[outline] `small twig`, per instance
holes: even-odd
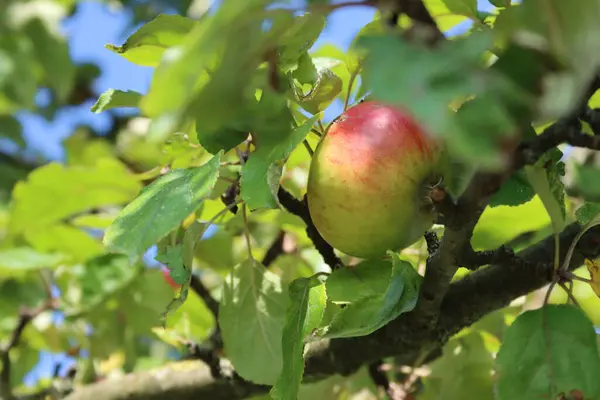
[[[239,184],[235,183],[236,184],[231,184],[220,197],[222,202],[226,206],[231,206],[229,209],[232,214],[236,215],[238,210],[238,206],[234,205],[235,201],[240,189]]]
[[[580,307],[580,306],[574,295],[572,291],[572,282],[570,282],[571,286],[570,288],[566,286],[568,285],[567,284],[563,282],[558,282],[559,286],[567,293],[569,301],[570,299],[572,303],[578,307]]]
[[[30,309],[23,307],[20,312],[18,321],[7,342],[0,349],[0,364],[2,368],[0,375],[0,398],[5,399],[9,399],[13,397],[11,387],[10,389],[11,374],[10,351],[19,345],[23,333],[25,329],[32,320],[45,311],[50,310],[54,308],[54,303],[53,299],[49,297],[43,304],[34,309]]]
[[[263,258],[262,263],[265,267],[269,267],[280,255],[284,254],[284,249],[283,247],[285,235],[285,231],[281,230],[271,245],[266,252]]]
[[[219,303],[213,298],[208,289],[197,275],[192,274],[190,283],[190,287],[194,290],[204,302],[207,307],[213,315],[216,321],[218,319],[219,307]]]
[[[242,207],[242,213],[244,225],[244,236],[246,241],[248,256],[251,259],[253,259],[251,241],[251,236],[249,226],[249,221],[247,215],[247,207],[245,203],[244,203]]]
[[[395,400],[396,397],[394,393],[393,388],[389,379],[386,373],[383,369],[383,362],[384,361],[380,360],[373,363],[368,366],[368,372],[371,379],[378,389],[384,392],[390,399]]]
[[[189,342],[191,343],[187,343],[189,354],[188,358],[198,359],[204,362],[210,369],[211,375],[214,379],[219,379],[223,378],[223,372],[220,365],[220,359],[215,350],[212,346],[205,344],[200,344]]]
[[[311,218],[306,201],[306,196],[303,201],[297,199],[282,187],[280,187],[278,193],[278,200],[289,212],[301,218],[306,225],[307,236],[311,239],[315,247],[332,270],[336,269],[344,265],[342,262],[336,255],[332,247],[320,234],[316,228]]]

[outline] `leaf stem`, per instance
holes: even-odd
[[[343,111],[346,111],[348,108],[350,98],[355,79],[357,78],[359,68],[357,67],[353,72],[350,77],[348,85],[348,90],[346,94],[343,107]]]
[[[247,208],[245,202],[242,208],[242,214],[244,222],[244,235],[246,240],[248,255],[250,259],[253,259],[252,252],[250,234],[248,220],[246,208]]]
[[[235,206],[243,202],[241,200],[237,200],[237,201],[231,203],[221,210],[216,214],[207,222],[206,221],[206,226],[202,233],[202,235],[203,235],[208,227],[216,222],[217,219],[221,217],[228,211]]]
[[[323,124],[321,120],[319,120],[318,123],[320,128],[323,133],[323,136],[326,132],[326,129]]]

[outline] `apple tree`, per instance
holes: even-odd
[[[90,86],[99,73],[95,65],[73,63],[64,39],[51,28],[56,22],[22,9],[27,3],[13,1],[1,15],[0,72],[0,134],[18,147],[25,147],[15,113],[25,109],[52,119],[56,110],[94,99],[90,112],[110,114],[117,107],[136,110],[135,116],[113,116],[113,127],[104,136],[83,125],[64,141],[65,163],[33,161],[21,152],[0,153],[0,340],[0,399],[136,400],[187,399],[434,399],[563,400],[600,399],[600,360],[596,326],[600,326],[600,163],[600,1],[493,0],[488,8],[472,0],[394,0],[278,2],[266,0],[222,0],[198,16],[190,12],[192,2],[122,2],[143,24],[122,43],[105,47],[132,63],[153,68],[153,78],[146,93],[116,87],[97,95]],[[362,27],[347,50],[318,42],[333,12],[358,7],[377,9],[374,19]],[[40,381],[34,389],[21,382],[41,351],[66,352],[78,361],[69,374]],[[51,89],[50,105],[37,106],[33,98],[40,87]],[[47,2],[66,14],[77,11],[73,1]],[[471,26],[458,36],[447,32],[467,20]],[[60,324],[51,319],[57,312],[65,318]]]

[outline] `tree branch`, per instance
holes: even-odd
[[[218,321],[219,304],[212,296],[209,291],[198,276],[192,274],[190,283],[190,287],[194,290],[204,302],[207,307],[213,315],[216,321]]]
[[[462,254],[459,263],[460,266],[471,270],[475,270],[482,266],[496,263],[509,262],[516,264],[521,263],[525,263],[525,261],[518,258],[510,247],[504,245],[494,250],[476,252],[470,247]]]
[[[0,364],[2,368],[0,375],[0,399],[5,400],[14,399],[10,384],[11,378],[11,372],[10,351],[19,345],[23,333],[28,324],[36,317],[45,311],[52,309],[54,306],[54,302],[52,298],[48,298],[43,304],[34,309],[29,309],[24,307],[21,309],[17,323],[8,340],[0,349]]]
[[[342,262],[335,254],[334,250],[330,244],[326,242],[324,238],[320,234],[312,221],[306,201],[306,197],[301,201],[297,199],[283,188],[280,186],[278,193],[278,200],[289,212],[301,218],[306,225],[307,236],[311,239],[313,243],[325,261],[331,268],[333,270],[343,266]]]
[[[418,360],[430,361],[441,354],[440,349],[450,337],[487,314],[506,306],[514,299],[547,285],[553,277],[554,237],[550,236],[532,247],[517,254],[524,263],[506,260],[474,272],[451,285],[441,305],[441,315],[431,331],[423,331],[417,310],[404,314],[381,329],[365,337],[319,341],[310,344],[307,350],[304,383],[315,382],[336,374],[347,375],[355,373],[360,367],[374,363],[383,358],[395,356],[398,363],[408,365],[418,364]],[[104,381],[77,389],[66,400],[94,399],[99,400],[159,400],[175,398],[184,400],[202,398],[235,400],[266,392],[270,388],[233,379],[215,379],[211,377],[209,368],[198,362],[181,367],[167,366],[156,372],[144,372]],[[570,265],[571,269],[582,265],[584,258],[593,258],[600,254],[600,228],[594,228],[586,233],[578,243]],[[568,247],[580,229],[576,223],[566,228],[560,236],[561,255],[565,255]]]
[[[263,258],[262,263],[265,267],[269,267],[280,255],[284,254],[284,247],[283,247],[285,236],[285,231],[281,230],[278,234],[275,239],[271,245],[267,250]]]

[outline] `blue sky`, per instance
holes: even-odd
[[[151,79],[152,69],[131,64],[121,57],[104,48],[106,43],[122,44],[126,38],[135,28],[128,28],[128,22],[132,15],[122,10],[112,11],[103,3],[91,1],[80,2],[78,13],[63,23],[63,31],[68,39],[72,58],[78,63],[89,62],[97,63],[101,67],[102,75],[97,81],[94,88],[98,94],[110,88],[134,90],[143,93],[147,92]],[[59,112],[55,121],[49,123],[40,117],[27,113],[20,113],[19,117],[24,127],[24,133],[28,146],[28,153],[38,153],[51,160],[61,161],[63,157],[61,142],[71,133],[78,124],[88,124],[100,131],[108,129],[111,122],[106,114],[93,114],[89,110],[93,102],[89,102],[77,107],[68,107]],[[344,49],[348,47],[354,37],[361,27],[372,19],[375,10],[365,7],[350,7],[335,11],[330,17],[326,28],[322,36],[315,45],[317,47],[324,43],[332,43]],[[26,378],[26,383],[31,384],[41,377],[49,377],[57,363],[63,364],[62,372],[74,361],[65,356],[43,353],[40,357],[40,363]],[[43,102],[45,95],[42,91],[38,96],[38,101]],[[457,33],[466,27],[463,25],[454,30]]]

